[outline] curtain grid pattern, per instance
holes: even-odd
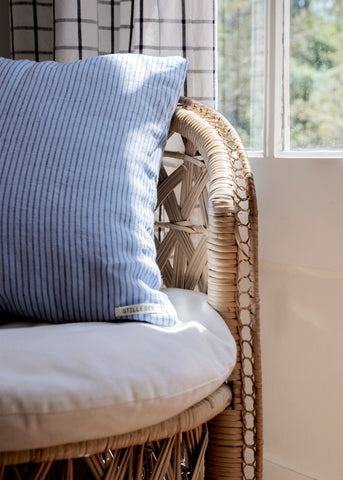
[[[11,31],[11,44],[12,58],[17,59],[27,58],[35,61],[52,60],[63,62],[69,62],[98,55],[129,52],[160,56],[179,55],[190,59],[183,94],[214,107],[215,91],[215,72],[216,68],[215,49],[216,37],[215,0],[132,0],[9,0]]]

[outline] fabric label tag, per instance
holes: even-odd
[[[162,314],[162,309],[161,305],[157,304],[144,303],[140,304],[137,304],[120,307],[115,308],[115,316],[118,317],[127,316],[135,314]]]

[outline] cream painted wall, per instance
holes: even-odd
[[[343,417],[341,408],[343,395],[343,315],[342,310],[343,288],[343,257],[342,250],[343,228],[343,160],[261,160],[252,161],[257,188],[260,216],[260,272],[262,308],[262,344],[264,383],[265,480],[287,480],[311,478],[321,480],[343,480]]]

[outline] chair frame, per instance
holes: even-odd
[[[46,448],[16,452],[0,452],[0,479],[98,479],[201,480],[205,477],[214,480],[262,480],[262,388],[259,315],[257,206],[253,177],[246,152],[237,133],[227,120],[217,112],[185,97],[181,97],[171,123],[170,135],[179,134],[182,140],[182,152],[165,150],[158,184],[155,230],[157,259],[165,286],[202,291],[208,293],[208,303],[221,314],[237,343],[237,364],[225,385],[204,400],[179,415],[160,424],[135,432],[114,437]]]

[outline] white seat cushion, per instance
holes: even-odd
[[[59,325],[24,323],[8,324],[0,328],[0,451],[29,449],[99,438],[125,433],[158,423],[181,412],[216,390],[232,371],[236,358],[236,346],[233,338],[221,317],[207,303],[207,298],[204,294],[176,289],[165,289],[167,294],[175,308],[179,318],[176,325],[171,327],[160,327],[145,323],[131,322],[115,324],[107,323],[75,323]]]

